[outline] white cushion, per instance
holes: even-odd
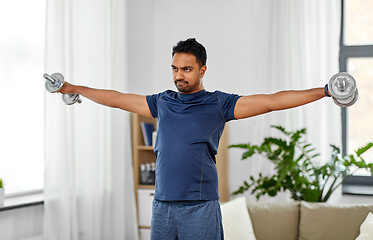
[[[363,223],[361,224],[360,229],[360,235],[355,239],[358,240],[372,240],[373,238],[373,215],[371,211],[367,216]]]
[[[246,203],[245,197],[241,197],[222,204],[221,205],[222,219],[224,234],[224,238],[227,240],[256,240],[251,221]]]

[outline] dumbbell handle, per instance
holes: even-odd
[[[344,92],[346,90],[347,84],[345,79],[340,79],[342,80],[337,80],[337,87],[340,92]]]
[[[45,79],[49,81],[53,84],[55,81],[51,76],[46,73],[42,76],[45,78]]]

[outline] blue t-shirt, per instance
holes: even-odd
[[[215,157],[221,136],[226,122],[234,119],[234,110],[236,102],[240,96],[235,94],[229,94],[218,91],[210,92],[204,90],[191,94],[184,94],[174,91],[168,90],[158,94],[145,96],[152,116],[158,120],[157,137],[154,152],[157,158],[156,165],[156,182],[155,199],[167,201],[194,200],[214,200],[219,199],[218,190],[218,178]]]

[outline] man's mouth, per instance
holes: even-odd
[[[186,85],[188,83],[186,81],[182,80],[176,80],[175,83],[178,87],[179,86]]]

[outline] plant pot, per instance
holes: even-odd
[[[0,206],[4,205],[4,188],[0,188]]]

